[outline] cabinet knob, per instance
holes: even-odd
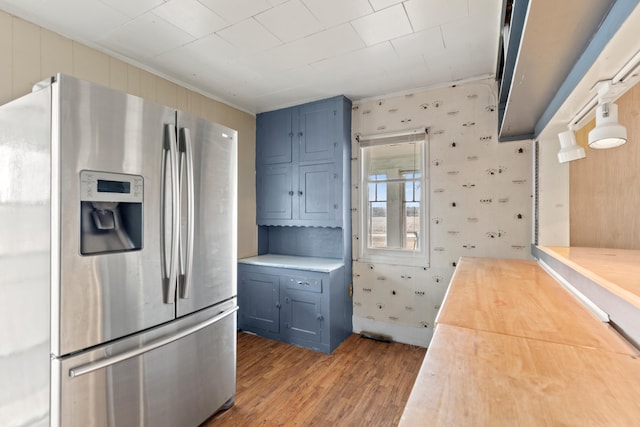
[[[275,306],[277,306],[275,307],[279,309],[281,308],[281,304],[278,300],[278,302],[276,302]]]
[[[316,317],[318,321],[322,321],[323,319],[323,318],[322,314],[320,314],[318,313]]]
[[[294,133],[293,135],[293,132],[290,132],[289,135],[289,137],[293,137]]]
[[[291,196],[295,195],[294,194],[294,191],[291,190],[291,192],[290,190],[288,194]]]
[[[300,137],[304,136],[303,135],[303,132],[299,132],[298,135]]]
[[[301,286],[309,287],[311,285],[307,282],[299,281],[297,281],[297,284]]]
[[[298,190],[298,195],[301,196],[303,195],[303,192],[300,190]]]

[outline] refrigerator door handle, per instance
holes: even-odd
[[[190,128],[181,128],[179,136],[180,140],[180,150],[184,155],[186,166],[187,192],[187,231],[186,252],[186,256],[182,258],[182,247],[181,250],[181,260],[184,259],[184,268],[183,273],[180,277],[180,297],[184,299],[188,298],[190,293],[193,262],[193,253],[195,214],[195,200],[193,154],[190,132]]]
[[[177,276],[179,241],[180,213],[180,192],[178,176],[178,156],[176,138],[176,129],[174,125],[166,123],[165,128],[163,157],[162,166],[163,171],[162,178],[162,194],[161,201],[162,230],[161,230],[163,253],[163,258],[162,263],[166,263],[166,243],[164,236],[166,231],[165,204],[166,181],[165,164],[168,158],[170,164],[171,184],[171,209],[172,213],[171,236],[169,263],[169,273],[167,278],[166,271],[166,265],[163,265],[163,280],[164,302],[167,304],[173,304],[175,300]]]
[[[199,331],[220,321],[234,313],[240,308],[237,305],[232,308],[222,312],[215,316],[203,322],[183,329],[167,337],[152,341],[142,347],[130,350],[73,368],[69,369],[69,377],[73,378],[81,376],[104,368],[138,356],[178,340]]]

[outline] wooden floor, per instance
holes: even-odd
[[[237,389],[234,406],[227,411],[217,414],[204,423],[203,427],[235,426],[396,426],[400,418],[427,349],[396,343],[384,343],[364,338],[354,334],[330,355],[328,355],[244,333],[238,334]]]

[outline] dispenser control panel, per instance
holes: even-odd
[[[101,202],[120,202],[139,203],[143,202],[143,177],[138,175],[121,174],[106,172],[84,170],[80,172],[80,198],[82,201]]]

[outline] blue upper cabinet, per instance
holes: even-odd
[[[294,131],[297,135],[297,123],[295,130],[293,126],[293,109],[285,109],[259,114],[257,118],[256,131],[261,143],[256,146],[256,161],[260,164],[269,164],[290,163],[293,159],[293,152],[292,152],[294,136]]]
[[[315,162],[324,161],[332,161],[336,152],[339,135],[337,131],[336,124],[337,110],[333,99],[316,102],[299,107],[299,112],[298,116],[299,128],[298,134],[299,140],[299,161],[304,162],[311,161]]]
[[[349,194],[350,132],[351,102],[342,95],[329,99],[275,111],[262,113],[257,116],[256,157],[257,225],[343,227],[345,219],[343,196]],[[347,182],[342,178],[346,176]]]
[[[298,217],[302,220],[315,221],[313,220],[335,222],[336,226],[340,226],[340,212],[341,200],[335,195],[342,194],[339,187],[342,183],[341,175],[336,171],[334,163],[320,163],[322,164],[304,165],[300,165],[298,169],[298,185],[299,189],[298,196]]]
[[[293,201],[297,200],[297,196],[293,189],[295,185],[291,175],[292,165],[264,165],[258,169],[256,185],[256,198],[258,209],[258,215],[263,221],[278,220],[291,220],[293,217]]]

